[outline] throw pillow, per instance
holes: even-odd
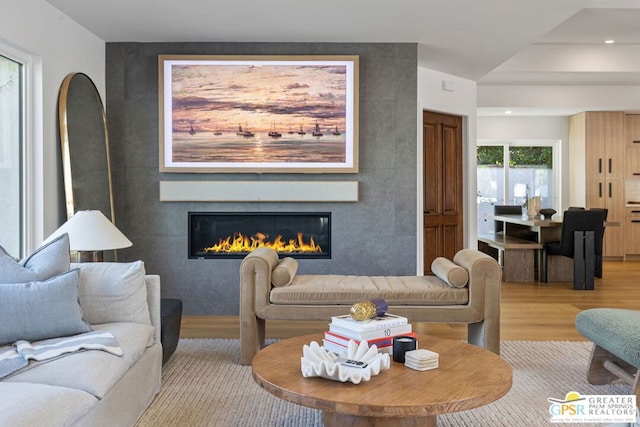
[[[18,262],[0,246],[0,283],[24,283],[34,281],[43,281],[69,271],[70,267],[70,257],[69,238],[66,233],[46,244],[41,247],[29,256]]]
[[[105,262],[91,263],[73,263],[72,266],[80,269],[80,288],[79,292],[80,302],[86,319],[91,325],[118,322],[132,322],[146,324],[151,324],[146,291],[144,262],[140,261],[128,263]]]
[[[297,271],[298,266],[298,262],[296,259],[289,257],[284,257],[279,263],[272,271],[272,277],[271,281],[274,286],[279,287],[285,286],[291,283]]]
[[[79,270],[72,270],[68,272],[45,281],[34,281],[23,283],[0,284],[0,340],[0,346],[14,343],[19,340],[32,341],[74,335],[91,331],[91,327],[84,321],[82,310],[78,301]]]
[[[461,288],[467,285],[469,278],[467,270],[462,267],[443,257],[438,257],[432,262],[431,271],[438,277],[447,283],[450,287]]]

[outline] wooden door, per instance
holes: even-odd
[[[423,116],[423,198],[424,268],[425,274],[431,274],[431,262],[437,257],[441,256],[452,259],[456,252],[463,247],[462,201],[463,181],[462,158],[462,117],[434,113],[424,111]]]

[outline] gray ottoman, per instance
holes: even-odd
[[[632,386],[632,393],[636,395],[636,402],[640,405],[640,379],[639,371],[640,365],[640,311],[608,308],[587,309],[577,315],[575,321],[576,327],[579,333],[594,343],[590,359],[587,379],[592,384],[607,384],[620,378]]]

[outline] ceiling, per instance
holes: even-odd
[[[476,81],[481,85],[640,85],[640,0],[393,0],[326,0],[313,2],[296,0],[114,0],[107,1],[67,0],[46,0],[64,14],[107,42],[213,41],[218,42],[409,42],[418,44],[419,66]],[[616,44],[603,44],[606,39],[614,39]]]

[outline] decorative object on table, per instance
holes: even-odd
[[[556,210],[549,208],[543,208],[545,209],[540,209],[539,212],[544,218],[545,219],[551,219],[554,214],[556,213]]]
[[[418,371],[424,371],[434,369],[439,366],[439,354],[435,352],[429,350],[423,349],[418,349],[414,350],[405,352],[405,366]]]
[[[404,363],[405,361],[405,353],[417,349],[417,341],[415,337],[405,336],[397,336],[393,338],[393,359],[395,362]]]
[[[540,214],[539,215],[540,205],[540,196],[535,196],[532,198],[528,199],[527,206],[527,213],[529,218],[538,218]]]
[[[132,242],[106,218],[102,212],[97,210],[87,210],[85,211],[79,211],[46,239],[46,243],[65,233],[69,234],[70,248],[71,251],[76,251],[76,262],[103,262],[103,251],[119,249],[132,246]]]
[[[390,369],[390,358],[388,354],[384,353],[379,353],[375,346],[369,347],[366,342],[362,342],[358,345],[353,341],[350,342],[346,351],[338,356],[321,346],[317,342],[313,341],[308,345],[303,345],[303,355],[301,359],[301,369],[303,377],[320,377],[336,381],[358,384],[362,381],[369,381],[371,377],[379,374],[381,370]],[[339,356],[343,359],[347,359],[363,362],[367,365],[363,368],[346,366],[338,361]]]
[[[388,308],[388,304],[382,299],[373,299],[373,300],[362,302],[360,302],[353,304],[350,310],[350,316],[354,319],[358,321],[362,321],[374,318],[375,317],[380,317],[385,315]]]

